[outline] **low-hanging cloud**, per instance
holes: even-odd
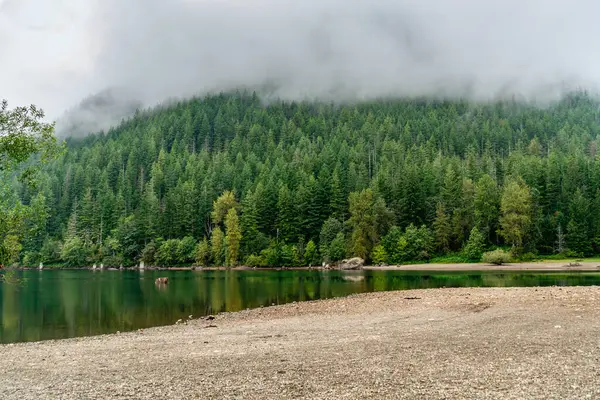
[[[57,90],[54,95],[58,103],[66,106],[78,103],[83,92],[90,94],[111,88],[112,109],[131,109],[133,104],[153,105],[166,99],[240,87],[270,87],[272,95],[288,99],[356,100],[388,96],[457,96],[480,100],[516,95],[526,99],[547,100],[576,87],[595,88],[600,82],[600,24],[596,23],[600,12],[600,2],[595,0],[362,0],[93,0],[61,0],[65,2],[87,2],[89,18],[82,31],[87,43],[85,68],[66,64],[65,69],[76,68],[77,89]],[[96,114],[88,109],[85,120],[110,123],[113,112]]]

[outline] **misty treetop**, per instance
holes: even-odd
[[[49,210],[22,239],[21,263],[28,265],[40,262],[79,266],[101,263],[109,265],[131,265],[143,260],[146,264],[257,265],[314,265],[356,255],[377,263],[400,263],[453,253],[464,259],[477,260],[485,250],[501,246],[511,247],[514,252],[591,254],[600,251],[600,163],[597,154],[600,125],[600,102],[584,92],[574,93],[545,108],[505,101],[485,104],[423,99],[385,100],[348,104],[279,101],[264,105],[255,94],[237,93],[212,95],[138,113],[110,131],[68,141],[68,152],[45,168],[37,188],[14,184],[22,203],[44,202],[36,206]]]

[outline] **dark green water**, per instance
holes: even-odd
[[[134,272],[130,271],[46,271],[17,271],[17,276],[25,280],[22,284],[0,283],[0,343],[43,340],[110,333],[175,323],[179,318],[186,319],[190,314],[195,317],[223,312],[290,302],[336,297],[365,292],[407,289],[448,287],[479,287],[600,285],[600,273],[576,272],[564,273],[510,272],[359,271],[355,272],[323,271],[157,271]],[[168,276],[169,284],[163,288],[158,288],[153,281],[160,276]]]

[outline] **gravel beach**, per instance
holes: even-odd
[[[600,399],[600,287],[553,287],[549,288],[507,288],[441,289],[371,293],[330,300],[290,304],[216,316],[212,319],[195,319],[175,325],[112,335],[0,346],[0,399],[370,399]]]

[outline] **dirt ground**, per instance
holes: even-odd
[[[216,316],[213,320],[199,319],[182,324],[114,335],[0,346],[0,399],[428,399],[600,399],[600,287],[510,288],[442,289],[363,294],[338,299],[284,305]]]
[[[491,270],[500,271],[592,271],[596,271],[600,272],[600,262],[582,261],[583,262],[561,261],[535,261],[537,262],[511,263],[500,265],[494,265],[482,263],[437,263],[388,266],[374,266],[364,267],[364,269],[375,270],[410,270],[463,271],[470,271],[468,270],[481,271]]]

